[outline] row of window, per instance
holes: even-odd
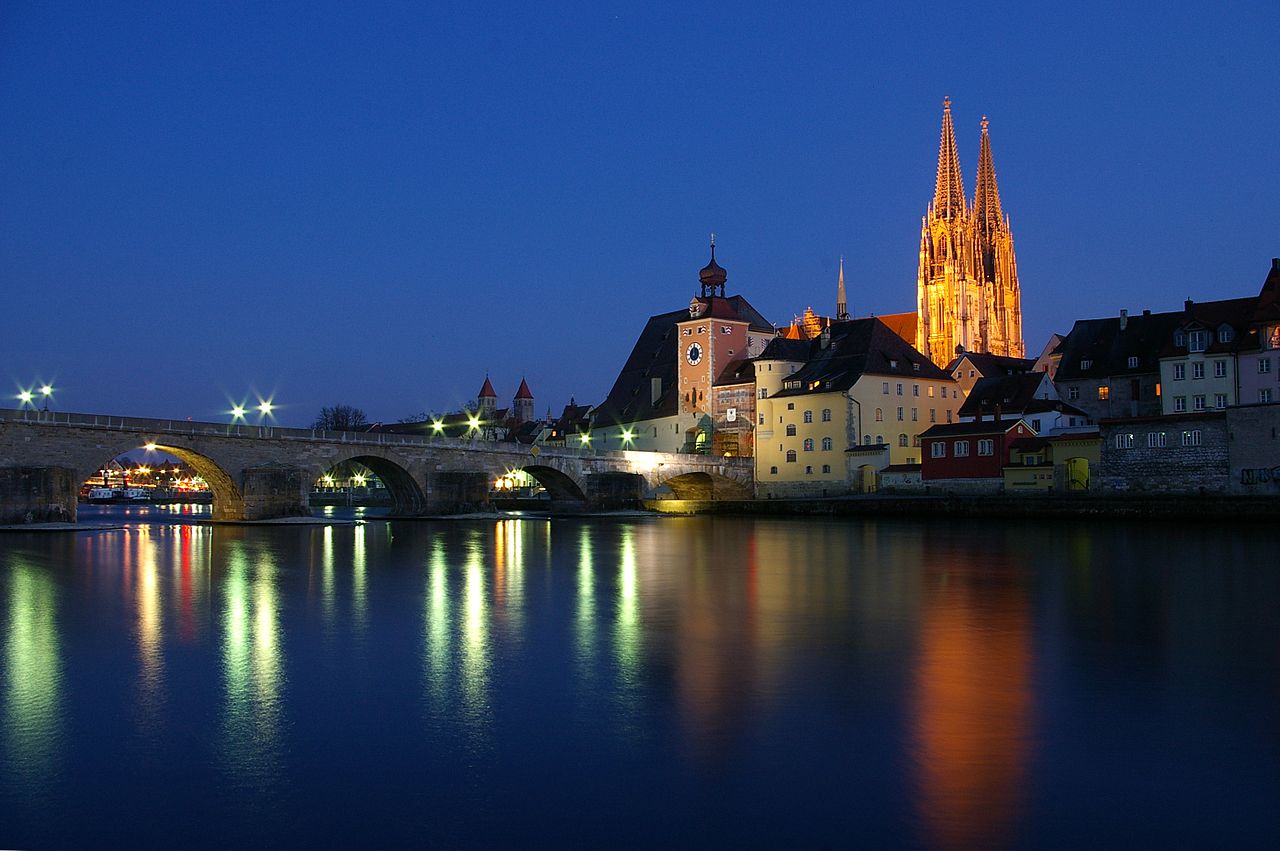
[[[896,383],[895,387],[896,391],[896,395],[900,396],[904,395],[904,383]],[[912,391],[911,396],[920,397],[920,384],[912,384]],[[890,382],[882,382],[882,392],[885,396],[890,394]],[[933,398],[935,394],[935,389],[932,385],[926,388],[928,398]],[[942,398],[948,398],[948,388],[944,386],[941,390],[940,394]],[[961,398],[961,394],[958,388],[954,392],[956,398]]]
[[[1205,378],[1205,362],[1201,361],[1191,362],[1191,378],[1195,380]],[[1214,378],[1223,378],[1227,376],[1227,362],[1223,360],[1214,360]],[[1186,363],[1174,363],[1173,368],[1173,380],[1177,381],[1186,379]],[[1268,371],[1260,368],[1262,372]]]
[[[1202,433],[1199,429],[1185,431],[1181,432],[1181,445],[1185,447],[1197,447],[1201,445]],[[1168,444],[1167,432],[1147,432],[1146,442],[1148,448],[1165,448]],[[1114,445],[1116,449],[1133,449],[1135,445],[1135,435],[1131,433],[1117,433],[1114,438]]]
[[[970,453],[970,441],[966,439],[953,441],[953,457],[959,458],[968,457]],[[977,439],[977,456],[990,456],[994,454],[994,439]],[[947,441],[939,440],[931,443],[931,458],[947,458]]]
[[[821,441],[821,445],[822,451],[831,451],[833,448],[833,442],[831,437],[824,437]],[[806,438],[803,443],[803,451],[813,451],[815,446],[815,441],[811,438]],[[787,436],[795,436],[795,425],[788,425],[787,430]],[[783,448],[780,443],[779,450]]]
[[[796,450],[792,449],[787,455],[787,463],[795,463],[796,455]],[[805,465],[804,471],[806,476],[813,472],[813,465]],[[775,465],[768,469],[774,476],[778,475],[778,467]],[[822,472],[831,472],[831,465],[822,465]]]
[[[899,406],[896,410],[896,420],[900,422],[905,422],[905,407]],[[876,408],[874,414],[875,422],[884,422],[884,413],[882,408]],[[913,423],[919,421],[919,408],[912,408],[910,418]],[[932,408],[929,411],[929,422],[933,423],[937,423],[937,414],[936,409]],[[946,422],[951,424],[953,411],[949,410],[945,410]]]

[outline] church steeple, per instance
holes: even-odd
[[[848,319],[847,299],[843,263],[843,255],[840,259],[837,292],[836,319],[841,321]]]
[[[1003,216],[989,139],[989,120],[984,116],[981,123],[981,138],[978,171],[975,191],[974,214],[980,233],[985,236],[999,229],[1003,223]]]
[[[943,100],[944,108],[933,207],[934,214],[940,218],[950,220],[962,218],[966,215],[966,203],[951,113],[951,99],[947,97]]]

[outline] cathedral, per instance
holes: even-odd
[[[945,101],[934,198],[923,218],[919,256],[916,349],[944,369],[960,349],[1016,357],[1024,357],[1019,284],[1009,219],[1002,212],[989,138],[987,118],[983,118],[975,195],[971,206],[966,200],[948,97]]]

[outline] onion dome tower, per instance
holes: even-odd
[[[699,275],[701,286],[701,296],[705,298],[711,296],[717,296],[724,297],[727,274],[726,270],[717,263],[715,257],[715,236],[712,232],[710,242],[711,257],[708,264],[700,270]]]

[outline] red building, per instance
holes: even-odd
[[[1013,421],[979,421],[935,425],[921,435],[922,453],[922,478],[924,483],[967,482],[983,485],[991,484],[999,488],[1003,482],[1003,469],[1010,461],[1010,445],[1016,440],[1036,435],[1024,420]]]

